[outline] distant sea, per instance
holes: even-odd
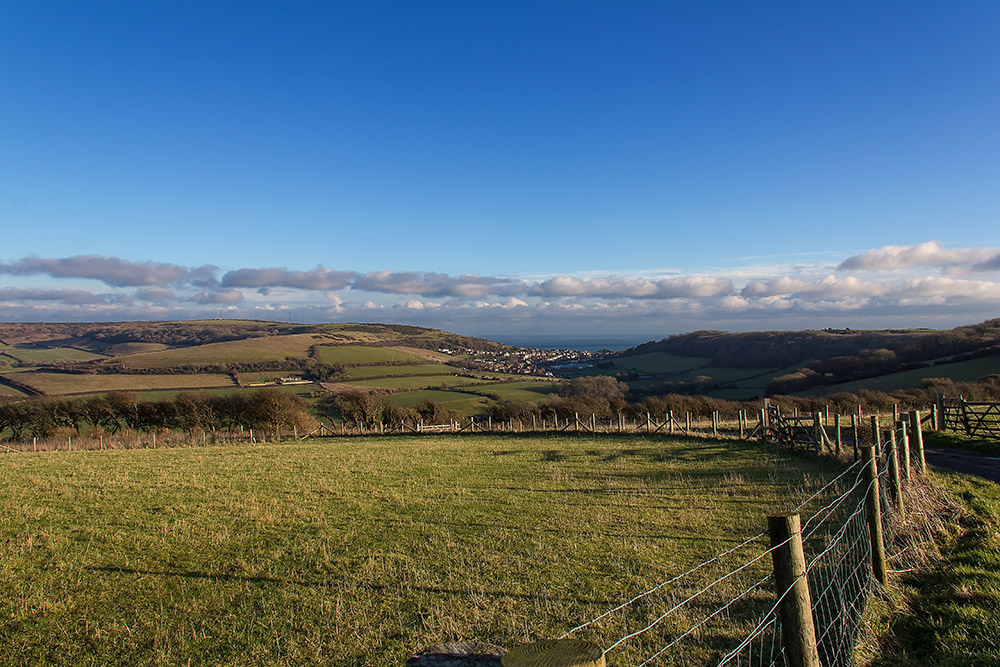
[[[566,349],[588,351],[594,351],[602,349],[615,350],[623,350],[653,340],[659,340],[665,336],[609,337],[538,336],[501,336],[486,336],[486,338],[510,345],[522,347],[529,347],[547,349]]]

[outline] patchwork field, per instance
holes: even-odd
[[[233,386],[232,378],[226,375],[216,374],[131,375],[123,374],[83,375],[43,372],[13,373],[18,381],[47,395],[58,395],[120,391],[135,391],[165,389],[184,389],[189,390]]]
[[[0,654],[2,664],[400,665],[414,649],[447,640],[479,639],[510,647],[532,637],[553,637],[763,530],[764,515],[796,505],[839,469],[833,462],[742,444],[643,437],[474,436],[332,440],[268,446],[5,455],[0,485],[0,616],[5,619]],[[675,602],[673,588],[581,634],[603,645],[644,625]],[[672,655],[691,665],[747,629],[728,621]],[[608,655],[611,667],[633,665],[664,643],[670,627],[628,642]],[[707,567],[701,582],[719,574]]]

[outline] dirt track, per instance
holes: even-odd
[[[977,475],[1000,484],[1000,457],[992,456],[966,450],[954,449],[925,448],[925,460],[932,466],[954,470],[959,472]]]

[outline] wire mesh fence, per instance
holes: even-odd
[[[614,640],[604,643],[610,664],[659,665],[686,663],[729,665],[786,665],[786,649],[783,644],[780,608],[790,588],[775,595],[775,577],[770,571],[770,556],[789,540],[766,547],[765,533],[760,533],[564,633],[563,638],[611,623],[623,629]],[[873,537],[867,500],[876,492],[883,537],[887,544],[895,538],[901,517],[895,484],[903,484],[889,472],[897,436],[892,430],[880,434],[880,442],[873,453],[878,474],[872,479],[865,460],[856,461],[792,511],[803,514],[801,536],[806,566],[802,575],[807,581],[815,634],[815,649],[823,666],[853,665],[855,650],[868,601],[876,581],[873,571]],[[647,607],[645,618],[631,610],[641,603]],[[650,599],[659,596],[670,601],[657,606]]]

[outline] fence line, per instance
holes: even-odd
[[[777,553],[795,540],[810,556],[804,560],[805,570],[784,590],[773,591],[777,600],[754,622],[753,628],[731,651],[719,653],[718,665],[784,665],[788,655],[782,622],[783,606],[795,602],[789,595],[795,583],[806,579],[808,612],[813,624],[811,650],[819,662],[807,661],[803,664],[852,665],[855,646],[870,593],[886,576],[884,544],[893,544],[902,518],[902,491],[912,478],[901,473],[898,455],[919,457],[912,479],[918,479],[922,470],[922,449],[907,450],[904,437],[908,427],[920,429],[920,416],[908,420],[900,420],[897,413],[890,429],[880,430],[876,419],[871,432],[880,434],[864,456],[846,466],[838,475],[795,507],[793,513],[797,533],[741,560],[689,594],[637,630],[626,632],[602,649],[606,655],[639,636],[657,634],[664,621],[723,582],[748,571],[770,554],[777,568]],[[763,577],[757,576],[731,594],[665,634],[663,644],[647,653],[637,664],[641,667],[659,662],[671,665],[684,658],[671,653],[685,640],[699,633],[722,614],[729,615],[737,604],[768,593],[769,581],[780,581],[770,572]],[[756,546],[765,533],[759,533],[569,630],[559,638],[564,639],[634,605],[649,596],[679,583],[707,566]],[[799,529],[798,512],[829,491],[833,497],[811,511]]]

